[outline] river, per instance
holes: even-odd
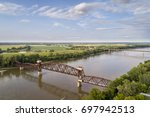
[[[21,71],[17,68],[13,69],[11,69],[6,71],[2,74],[1,72],[0,77],[0,99],[16,100],[29,99],[38,100],[45,99],[43,100],[64,99],[80,99],[80,97],[90,91],[93,87],[98,87],[89,84],[83,83],[81,88],[77,88],[77,79],[76,77],[63,74],[45,70],[42,71],[43,73],[41,77],[39,79],[37,71],[30,69],[25,69]],[[90,57],[81,59],[80,60],[68,61],[64,63],[74,67],[82,66],[84,69],[86,75],[91,75],[103,77],[112,80],[124,74],[129,71],[133,67],[138,65],[139,63],[150,59],[150,52],[125,51],[118,51]],[[131,50],[150,51],[150,48],[141,48],[137,49],[133,49]]]

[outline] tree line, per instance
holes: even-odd
[[[125,49],[141,47],[148,47],[148,45],[127,45],[125,46],[92,46],[84,47],[78,46],[74,46],[69,50],[73,50],[73,52],[65,52],[61,53],[52,51],[46,52],[46,54],[45,54],[42,52],[31,52],[31,46],[27,46],[21,47],[16,48],[14,47],[10,49],[7,49],[7,51],[11,53],[12,52],[16,51],[17,52],[23,50],[29,51],[32,53],[20,53],[4,54],[0,54],[0,68],[5,67],[13,67],[16,60],[17,61],[24,63],[36,63],[36,61],[40,59],[40,60],[45,61],[59,61],[71,59],[76,59],[86,57],[90,57],[88,56],[94,55],[101,54],[105,52],[109,52],[110,49]]]
[[[143,62],[145,63],[141,63],[136,67],[132,68],[130,71],[123,75],[113,81],[111,81],[109,85],[102,91],[96,88],[92,89],[88,96],[83,97],[83,99],[98,100],[132,100],[143,100],[145,99],[143,95],[139,94],[142,92],[147,93],[149,91],[150,83],[150,60],[148,61]]]

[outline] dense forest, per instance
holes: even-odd
[[[143,62],[145,63],[141,63],[136,67],[132,68],[130,71],[111,82],[110,83],[106,88],[102,91],[96,88],[92,89],[88,96],[86,96],[82,99],[100,100],[113,100],[111,99],[118,100],[144,100],[144,96],[140,94],[141,92],[146,93],[148,92],[150,85],[150,60],[148,61]]]

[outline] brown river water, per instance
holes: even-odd
[[[84,83],[82,83],[82,87],[80,88],[77,87],[77,77],[72,76],[60,73],[44,70],[42,72],[42,76],[38,77],[38,71],[30,69],[25,69],[21,71],[20,72],[19,68],[13,68],[15,69],[10,69],[0,74],[0,99],[3,100],[30,100],[28,99],[35,100],[51,100],[58,99],[56,100],[65,99],[80,99],[80,97],[88,92],[94,87],[96,87],[102,89],[100,87]],[[82,66],[84,69],[86,75],[90,75],[102,77],[112,80],[124,74],[129,71],[132,67],[136,66],[141,62],[143,62],[150,59],[150,52],[146,52],[126,51],[121,51],[117,52],[114,52],[95,56],[77,60],[64,62],[67,64],[74,67]],[[137,49],[132,49],[135,50],[143,50],[150,51],[150,48],[141,48]]]

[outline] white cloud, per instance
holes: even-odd
[[[28,19],[23,19],[19,21],[22,23],[30,23],[32,21]]]
[[[77,25],[83,28],[87,26],[89,24],[85,22],[80,22],[78,23],[77,24]]]
[[[142,14],[150,13],[150,7],[148,6],[140,6],[138,7],[133,11],[135,15]]]
[[[19,12],[24,11],[25,8],[21,5],[16,4],[12,3],[0,3],[0,13],[4,14],[15,15],[18,13],[21,13]]]
[[[129,3],[134,0],[112,0],[113,2],[124,3]]]
[[[83,16],[88,14],[89,13],[93,10],[99,8],[101,4],[97,2],[92,2],[94,3],[81,3],[77,5],[73,6],[69,8],[64,9],[52,8],[46,9],[48,10],[44,9],[44,10],[40,12],[39,10],[39,13],[40,15],[47,16],[53,18],[68,19],[77,19]]]
[[[92,13],[92,15],[93,17],[99,19],[103,19],[107,17],[103,15],[98,12],[96,12]]]
[[[120,27],[112,27],[110,28],[96,28],[96,30],[109,30],[120,29],[124,29]]]
[[[150,13],[150,6],[149,8],[150,4],[150,0],[111,0],[113,1],[112,4],[116,4],[119,11],[119,8],[121,10],[122,8],[122,12],[126,12],[131,13],[134,15],[136,15]]]
[[[63,25],[63,24],[56,22],[52,25],[55,27],[62,27]]]
[[[42,12],[39,12],[39,15],[46,16],[50,17],[51,18],[66,19],[70,19],[69,18],[67,13],[68,12],[63,9],[51,8],[47,10]]]
[[[51,7],[48,6],[45,6],[41,7],[33,11],[32,14],[35,14],[40,12],[45,11],[49,8]]]
[[[38,7],[40,6],[36,4],[31,6],[32,7],[25,7],[21,5],[13,3],[3,2],[5,3],[0,3],[0,13],[12,15],[15,15],[19,13],[31,15],[32,14],[37,15],[47,16],[51,18],[66,19],[77,19],[83,16],[91,15],[92,16],[95,18],[100,18],[98,19],[104,18],[106,17],[99,12],[100,11],[105,11],[113,13],[120,12],[126,12],[131,13],[134,15],[150,13],[150,7],[149,9],[150,3],[150,1],[146,0],[109,0],[111,1],[99,2],[93,2],[85,3],[87,2],[82,3],[66,8],[61,8],[53,7],[47,6],[49,5]]]
[[[150,28],[150,21],[149,23],[150,19],[150,16],[144,15],[140,15],[142,16],[137,16],[125,19],[123,19],[119,21],[120,23],[134,27],[137,29],[138,28],[143,28],[141,29],[146,28],[144,29]]]
[[[52,26],[57,28],[58,26],[60,28],[71,29],[70,27],[58,22],[54,22]]]
[[[75,6],[70,9],[69,8],[68,15],[69,16],[74,18],[75,17],[79,17],[87,14],[91,11],[100,7],[102,5],[100,3],[96,2],[94,3],[81,3]]]

